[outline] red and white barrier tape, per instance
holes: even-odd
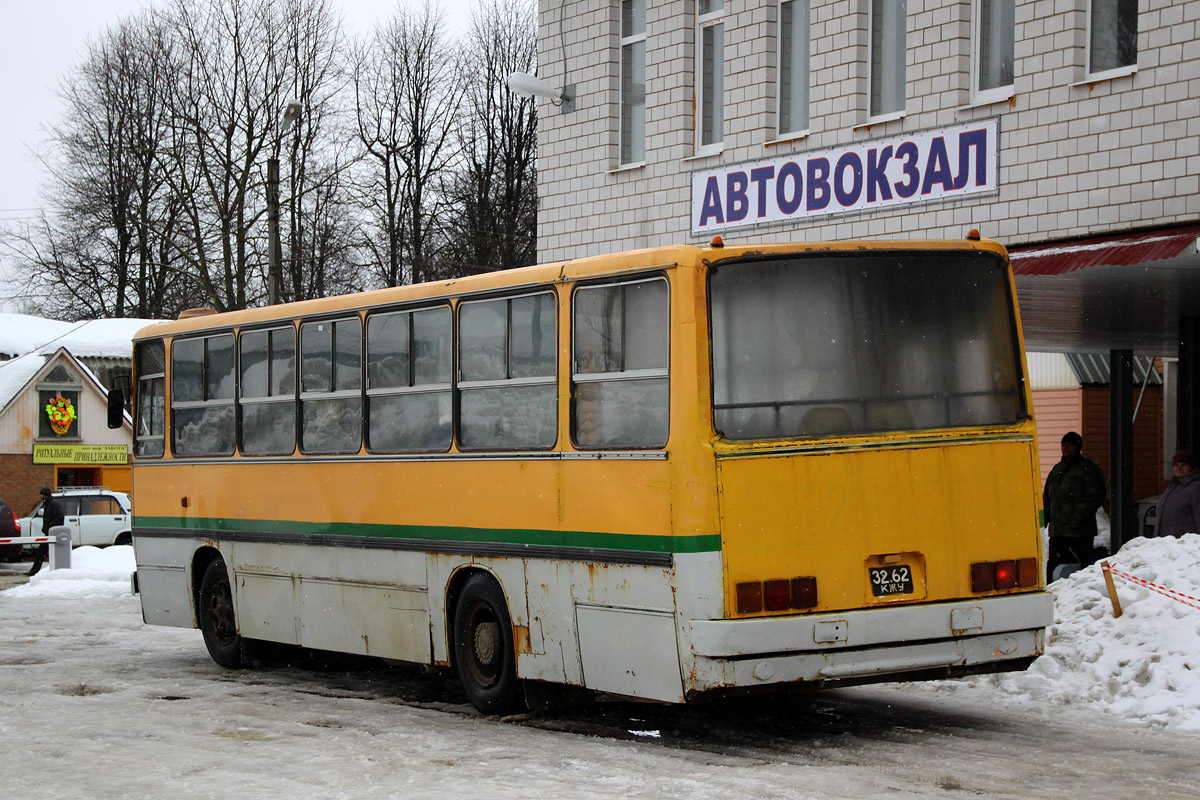
[[[1200,599],[1191,596],[1156,584],[1124,572],[1117,568],[1108,564],[1104,564],[1101,569],[1106,569],[1113,574],[1188,606],[1200,610]]]

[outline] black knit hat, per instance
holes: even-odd
[[[48,487],[41,487],[40,494],[48,497],[52,496],[52,490]]]
[[[1083,441],[1081,435],[1074,431],[1072,431],[1065,434],[1062,438],[1061,443],[1064,444],[1070,444],[1080,448],[1083,446]]]

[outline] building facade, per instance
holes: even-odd
[[[708,239],[714,234],[761,241],[906,237],[959,238],[971,227],[1010,246],[1192,223],[1200,219],[1200,4],[1195,0],[618,0],[604,3],[540,0],[539,74],[554,87],[571,87],[572,103],[544,108],[539,124],[539,260],[545,262],[608,251]]]
[[[539,0],[539,76],[562,95],[546,102],[539,117],[538,260],[544,263],[607,252],[676,243],[707,245],[715,234],[734,243],[871,239],[962,238],[974,229],[1010,250],[1028,351],[1099,355],[1109,358],[1108,458],[1113,520],[1124,541],[1132,532],[1134,490],[1161,484],[1175,448],[1200,445],[1200,0],[563,0]],[[1134,358],[1140,355],[1165,362],[1158,466],[1135,455],[1135,418]],[[1043,432],[1043,451],[1057,452],[1057,438]],[[1096,392],[1086,388],[1088,410],[1098,409]],[[1104,437],[1095,434],[1090,452],[1096,458]]]

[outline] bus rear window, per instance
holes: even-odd
[[[710,277],[714,424],[717,431],[729,440],[758,440],[1011,424],[1022,418],[1022,398],[1007,275],[1000,257],[979,252],[854,252],[718,265]]]

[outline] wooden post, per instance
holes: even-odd
[[[1114,617],[1118,618],[1122,616],[1123,612],[1115,587],[1111,572],[1109,562],[1106,560],[1101,562],[1102,570],[1110,599],[1113,609]]]

